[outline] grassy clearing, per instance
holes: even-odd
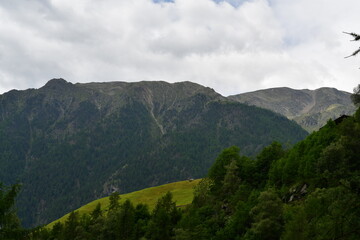
[[[158,199],[169,191],[173,194],[173,199],[176,203],[177,206],[181,206],[185,205],[190,204],[193,198],[194,186],[201,180],[199,179],[191,181],[182,181],[149,188],[125,194],[120,195],[120,203],[122,203],[128,199],[135,205],[140,203],[144,203],[148,205],[151,211],[154,207]],[[93,211],[98,203],[100,203],[103,210],[107,210],[109,203],[109,198],[105,197],[94,201],[87,204],[74,211],[81,213],[79,214],[89,213]],[[50,229],[57,221],[64,222],[68,218],[69,213],[59,219],[47,225]]]

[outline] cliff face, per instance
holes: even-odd
[[[296,90],[288,88],[273,88],[231,96],[229,96],[229,99],[250,105],[252,105],[271,110],[281,114],[295,121],[305,129],[310,132],[316,130],[325,125],[329,119],[335,119],[344,114],[348,115],[352,115],[356,110],[350,99],[351,94],[349,93],[332,88],[322,88],[314,90]]]
[[[147,187],[179,180],[203,177],[217,155],[223,148],[233,145],[240,146],[242,154],[253,155],[265,146],[274,141],[294,143],[304,138],[307,134],[300,126],[273,112],[231,101],[210,89],[191,82],[186,82],[170,84],[165,82],[149,82],[127,83],[123,82],[72,84],[62,79],[52,79],[43,88],[20,91],[13,90],[0,96],[0,181],[9,184],[19,181],[24,184],[18,203],[20,216],[26,226],[44,224],[92,200],[108,195],[115,190],[124,193]]]

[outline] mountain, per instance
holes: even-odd
[[[53,79],[40,89],[13,90],[0,96],[0,177],[0,181],[8,185],[18,181],[22,183],[22,190],[18,203],[20,216],[25,226],[31,226],[48,223],[92,200],[107,196],[114,191],[125,193],[149,187],[190,178],[200,178],[204,176],[220,149],[234,145],[239,146],[244,154],[253,156],[265,146],[274,141],[292,144],[304,138],[307,134],[300,126],[284,117],[270,111],[232,101],[220,95],[213,90],[191,82],[184,82],[171,84],[164,82],[144,82],[130,83],[122,82],[73,84],[61,79]]]
[[[284,87],[282,88],[273,88],[235,95],[228,97],[231,99],[243,103],[256,106],[274,111],[283,115],[295,121],[309,132],[316,130],[325,125],[328,120],[337,118],[343,115],[352,115],[356,110],[350,99],[351,94],[334,88],[321,88],[314,90],[296,90]]]
[[[147,189],[128,197],[124,196],[120,205],[115,194],[110,196],[108,200],[101,199],[75,212],[71,212],[67,217],[50,226],[34,229],[30,234],[22,233],[24,239],[30,235],[32,239],[40,240],[59,239],[146,239],[227,240],[232,239],[255,240],[261,239],[304,240],[347,239],[351,240],[360,239],[360,147],[360,108],[354,115],[340,118],[335,121],[330,120],[319,131],[315,131],[289,149],[285,149],[277,141],[266,147],[255,157],[250,158],[239,153],[239,148],[235,146],[224,149],[215,160],[208,173],[196,186],[191,196],[194,200],[182,210],[176,207],[179,194],[175,197],[176,190],[161,196],[150,208],[143,204],[150,192],[150,196],[157,194],[159,188]],[[14,233],[21,232],[18,228],[13,227],[8,230]],[[193,184],[185,181],[179,184],[189,190],[185,184]],[[136,195],[145,200],[140,202],[133,198]],[[160,187],[162,191],[170,185]]]

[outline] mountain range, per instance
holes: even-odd
[[[0,239],[34,239],[41,240],[60,239],[189,239],[204,240],[245,239],[249,240],[262,239],[359,239],[360,219],[359,199],[360,193],[360,148],[360,108],[351,116],[342,116],[333,121],[329,120],[326,125],[290,147],[274,141],[254,156],[246,156],[236,145],[223,149],[209,167],[198,161],[212,149],[217,146],[216,141],[202,142],[226,134],[222,141],[235,141],[245,134],[247,138],[243,146],[256,146],[260,143],[252,140],[266,141],[268,134],[275,140],[285,136],[281,134],[281,128],[294,137],[297,131],[289,123],[297,125],[280,114],[256,107],[229,101],[220,96],[210,97],[206,91],[214,92],[201,86],[194,94],[180,99],[188,99],[179,109],[177,118],[165,118],[169,113],[154,110],[152,114],[139,107],[154,103],[152,96],[163,94],[162,87],[178,89],[179,85],[196,88],[192,83],[182,83],[170,84],[162,82],[152,83],[142,82],[122,85],[127,93],[135,86],[145,90],[135,97],[133,92],[129,96],[131,101],[126,100],[120,107],[112,102],[110,114],[101,114],[105,121],[94,121],[106,134],[102,134],[88,122],[84,133],[76,124],[65,116],[71,116],[72,108],[67,105],[66,114],[57,116],[65,120],[61,126],[71,130],[65,134],[65,140],[51,142],[47,147],[53,150],[40,150],[34,143],[32,157],[27,164],[36,166],[56,164],[57,168],[50,171],[45,167],[33,172],[31,185],[21,176],[25,188],[44,188],[44,195],[23,195],[29,198],[38,198],[45,207],[52,207],[55,202],[59,204],[77,204],[76,197],[86,197],[86,193],[99,190],[97,184],[104,183],[102,177],[112,172],[110,183],[109,196],[95,200],[77,209],[73,207],[67,215],[45,226],[38,226],[32,229],[23,229],[19,222],[13,204],[19,188],[19,183],[8,187],[1,184],[2,220],[0,232]],[[130,187],[145,178],[144,184],[150,184],[150,180],[155,178],[166,181],[172,177],[180,177],[181,173],[172,168],[181,166],[187,173],[194,172],[200,163],[207,172],[201,179],[172,183],[119,195],[118,190]],[[134,136],[117,134],[119,128],[132,126],[135,122],[135,127],[131,128]],[[174,122],[170,131],[163,119],[184,119],[192,125],[187,125],[183,122]],[[55,212],[46,209],[42,212],[36,212],[43,221]],[[22,113],[28,101],[13,102]],[[2,134],[11,128],[10,120],[1,124]],[[76,97],[81,96],[81,101],[89,102],[89,96],[76,90]],[[62,186],[63,196],[47,195],[52,190],[57,190]],[[126,141],[135,140],[119,153],[116,149],[122,147],[124,137]],[[160,171],[149,166],[168,165]],[[354,93],[352,98],[356,104],[360,93]],[[59,84],[65,84],[71,89],[75,86],[58,80]],[[191,156],[192,150],[196,145],[198,154]],[[122,143],[106,147],[113,140]],[[147,125],[154,126],[159,134],[153,135],[154,130]],[[8,137],[21,143],[21,138],[19,134],[17,138]],[[120,99],[126,93],[116,91]],[[211,111],[215,104],[218,115]],[[7,151],[2,156],[11,156],[11,151]],[[110,116],[114,113],[119,115],[115,120]],[[157,155],[158,151],[165,151],[165,155]],[[113,123],[108,131],[107,121]],[[17,144],[17,150],[21,150],[24,146]],[[195,107],[191,114],[182,116]],[[41,152],[46,158],[36,157]],[[147,147],[147,141],[156,141]],[[114,159],[110,163],[104,156]],[[39,178],[47,181],[37,181],[34,176]],[[204,143],[208,152],[201,148]],[[107,172],[106,161],[111,169]],[[123,154],[127,154],[126,160],[122,159]],[[57,188],[48,188],[55,183]],[[249,117],[242,123],[243,116]],[[128,154],[134,148],[136,153]],[[87,85],[74,85],[83,88]],[[185,130],[184,136],[178,133]],[[255,134],[257,138],[248,138]],[[142,144],[133,146],[138,141]],[[166,151],[168,145],[172,150]],[[180,89],[175,93],[182,94]]]
[[[0,180],[6,184],[17,182],[22,183],[22,191],[18,200],[19,214],[25,226],[33,226],[47,223],[92,200],[106,196],[115,191],[125,193],[148,187],[190,178],[200,178],[205,175],[219,152],[226,147],[234,145],[239,146],[242,154],[253,156],[274,140],[289,146],[304,138],[307,134],[300,126],[285,117],[271,111],[243,104],[224,97],[209,88],[190,82],[171,83],[161,82],[138,82],[134,83],[118,82],[73,84],[62,79],[51,79],[43,88],[20,91],[14,90],[0,95],[0,166]]]
[[[250,105],[252,105],[271,110],[275,112],[279,113],[296,122],[309,132],[316,130],[325,125],[329,119],[335,119],[342,115],[352,115],[356,109],[351,100],[350,93],[338,90],[334,88],[321,88],[314,90],[302,89],[304,90],[297,90],[283,87],[281,88],[273,88],[229,96],[229,99]]]

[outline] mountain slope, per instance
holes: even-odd
[[[20,91],[13,90],[0,96],[0,181],[10,184],[18,180],[23,183],[23,189],[19,198],[19,213],[25,226],[44,224],[92,200],[106,196],[115,190],[124,193],[152,186],[186,179],[203,177],[216,155],[221,149],[233,145],[239,146],[244,154],[254,155],[263,147],[274,141],[292,144],[304,138],[307,134],[298,125],[281,116],[270,111],[230,101],[209,88],[188,82],[171,84],[164,82],[149,82],[127,83],[123,82],[103,83],[72,84],[62,79],[52,79],[43,88]]]
[[[281,114],[295,121],[305,129],[310,132],[316,130],[325,125],[328,120],[337,118],[343,114],[350,115],[355,112],[355,108],[352,103],[350,97],[351,94],[349,93],[332,88],[321,88],[314,90],[296,90],[288,88],[273,88],[230,96],[228,97],[231,99],[239,102],[257,106],[263,108],[268,109]]]
[[[125,194],[120,195],[120,199],[119,203],[121,204],[127,200],[129,200],[135,205],[142,203],[148,205],[150,210],[152,210],[156,204],[158,199],[164,195],[168,192],[172,192],[173,200],[176,204],[179,207],[190,204],[193,200],[194,188],[200,181],[200,179],[189,181],[189,180],[171,183],[159,186],[148,188],[133,192]],[[91,202],[83,206],[76,210],[80,215],[85,214],[90,214],[96,207],[100,203],[103,211],[106,211],[108,207],[110,202],[109,197],[105,197]],[[60,222],[64,223],[70,214],[70,212],[62,217],[47,225],[48,229],[49,228],[53,227],[55,223]]]

